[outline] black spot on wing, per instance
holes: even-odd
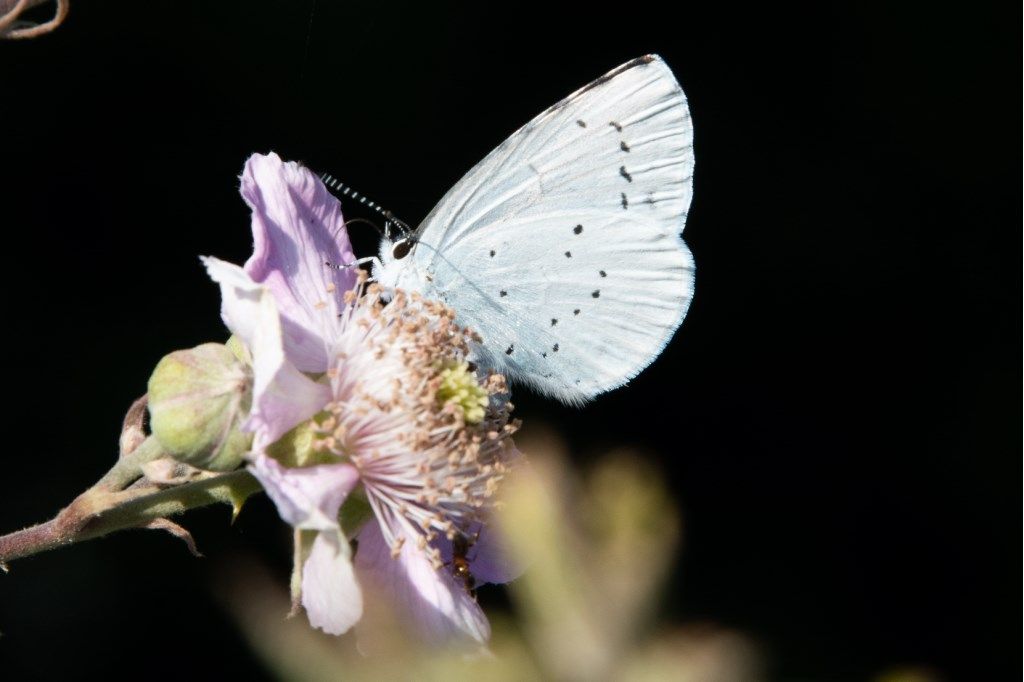
[[[556,318],[552,318],[551,321],[551,325],[552,327],[558,324],[558,319]]]
[[[620,166],[619,172],[621,176],[631,183],[632,181],[632,176],[626,170],[625,166]]]
[[[624,141],[620,141],[620,149],[624,152],[629,152],[630,148],[628,144]]]
[[[580,312],[580,309],[574,309],[574,313],[573,311],[574,316],[578,316]]]
[[[621,205],[623,209],[628,209],[629,202],[625,193],[621,193]]]
[[[586,124],[585,122],[581,120],[577,120],[576,122],[578,126],[582,128],[586,128]]]
[[[559,344],[557,343],[555,343],[552,348],[552,349],[554,352],[558,352],[559,348]]]
[[[583,230],[583,225],[579,224],[573,228],[573,232],[577,235],[581,234]]]
[[[496,251],[494,250],[490,250],[489,255],[489,256],[493,258],[496,255]]]
[[[596,290],[591,293],[591,296],[596,299],[597,298],[599,298],[600,294],[600,290]]]
[[[607,273],[603,270],[599,270],[599,273],[601,277],[607,277]]]
[[[512,344],[505,350],[506,355],[510,355],[513,353],[514,349],[514,344]]]
[[[572,257],[571,252],[572,251],[565,251],[564,254],[566,258],[570,258]]]
[[[502,289],[499,293],[500,297],[506,297],[507,295],[507,291],[503,290]]]
[[[608,124],[616,129],[616,131],[621,132],[623,128],[620,124],[614,121],[612,121]]]

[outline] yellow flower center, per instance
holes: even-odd
[[[448,360],[440,373],[441,383],[437,392],[437,398],[440,404],[452,404],[461,409],[465,423],[473,425],[478,424],[484,419],[489,401],[489,395],[487,389],[480,385],[475,374],[469,371],[468,362],[456,362]]]

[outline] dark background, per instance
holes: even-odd
[[[46,519],[96,479],[113,461],[121,417],[164,352],[223,338],[218,292],[199,267],[199,253],[242,262],[251,250],[247,211],[235,188],[247,155],[272,150],[343,178],[415,224],[462,174],[513,130],[564,95],[631,57],[657,51],[673,69],[689,97],[696,134],[695,198],[685,235],[698,265],[696,297],[688,319],[660,359],[631,384],[577,411],[519,392],[520,416],[557,425],[583,463],[616,445],[638,446],[659,462],[686,515],[686,544],[663,614],[675,622],[712,621],[757,637],[775,679],[863,679],[895,666],[925,666],[949,679],[1014,678],[1019,674],[1020,478],[1020,13],[982,4],[876,3],[740,6],[727,3],[525,5],[336,3],[286,2],[92,2],[74,2],[68,22],[50,37],[0,45],[0,167],[5,419],[0,515],[3,532]],[[264,499],[254,501],[231,528],[225,508],[197,511],[186,519],[209,558],[195,561],[170,536],[136,531],[18,562],[0,580],[0,669],[7,680],[138,670],[159,678],[189,674],[194,656],[212,673],[265,676],[213,595],[210,577],[233,552],[252,551],[287,575],[288,532]],[[362,232],[356,245],[368,255],[374,240]]]

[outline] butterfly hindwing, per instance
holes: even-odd
[[[484,336],[479,362],[566,402],[578,402],[627,382],[658,355],[686,314],[692,293],[693,261],[681,235],[690,201],[693,164],[692,129],[685,96],[668,67],[658,57],[648,56],[627,63],[554,105],[508,138],[455,185],[421,225],[409,269],[425,296],[444,300],[456,310],[460,322]]]

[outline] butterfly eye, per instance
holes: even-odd
[[[393,259],[400,260],[407,256],[411,249],[412,245],[410,239],[402,239],[394,244],[392,251]]]

